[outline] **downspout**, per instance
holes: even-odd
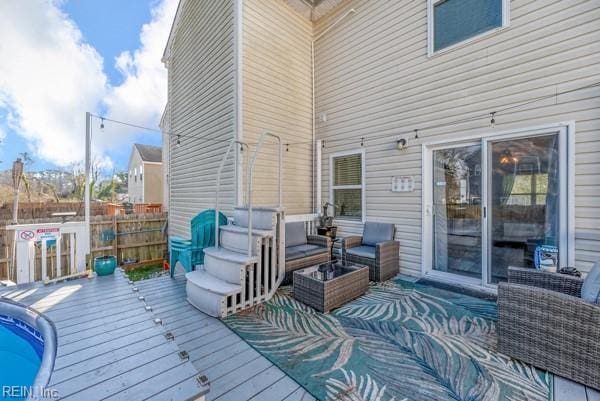
[[[235,70],[235,97],[236,101],[235,108],[235,140],[240,142],[244,141],[243,132],[243,0],[235,0],[234,19],[234,29],[235,33],[234,46]],[[242,205],[244,201],[243,181],[242,183],[244,166],[243,153],[238,152],[237,148],[234,155],[235,171],[235,188],[234,207]],[[243,145],[239,150],[243,152]],[[246,151],[249,155],[249,150],[247,147]]]
[[[316,163],[321,161],[316,160],[316,116],[316,104],[315,99],[316,95],[315,84],[315,43],[322,37],[350,14],[356,13],[356,11],[353,7],[340,17],[320,33],[316,36],[315,36],[311,42],[311,64],[312,86],[311,90],[312,100],[312,149],[313,171],[313,190],[317,189],[317,180],[321,180],[317,175],[317,168]],[[314,213],[319,213],[320,209],[320,193],[313,195],[313,207]]]

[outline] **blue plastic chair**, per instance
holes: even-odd
[[[175,267],[178,260],[183,267],[186,272],[192,271],[193,267],[191,255],[191,240],[189,240],[177,237],[169,237],[169,252],[170,256],[169,261],[170,271],[171,277],[174,277]]]
[[[214,233],[215,227],[215,209],[208,209],[195,216],[191,221],[191,241],[173,236],[170,240],[170,273],[172,278],[174,275],[176,261],[179,261],[187,272],[192,271],[196,265],[203,264],[204,258],[204,249],[215,245],[215,237]],[[227,224],[227,218],[223,213],[219,213],[219,226]]]

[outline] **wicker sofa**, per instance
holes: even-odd
[[[347,237],[342,240],[342,252],[347,262],[350,262],[369,266],[369,281],[386,281],[393,277],[399,273],[399,242],[394,240],[395,232],[395,226],[392,224],[384,223],[366,222],[364,226],[362,236],[353,236]]]
[[[317,235],[306,235],[305,222],[291,222],[285,224],[285,241],[286,245],[285,268],[286,272],[283,283],[287,284],[291,283],[293,276],[293,271],[323,263],[329,262],[331,258],[331,247],[332,243],[330,237]]]
[[[527,269],[510,267],[508,271],[508,282],[500,283],[498,289],[498,321],[497,330],[499,351],[512,357],[593,388],[600,389],[600,305],[587,302],[580,298],[583,280],[576,277]]]

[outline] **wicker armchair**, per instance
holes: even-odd
[[[342,240],[342,252],[347,262],[350,262],[369,266],[369,281],[385,281],[390,279],[399,273],[399,242],[394,240],[395,228],[394,224],[366,222],[363,231],[363,236],[353,236],[347,237]]]
[[[593,388],[600,389],[600,305],[588,303],[580,298],[583,280],[576,277],[527,269],[510,267],[508,271],[508,282],[499,283],[498,294],[498,321],[497,330],[499,351],[512,357]]]
[[[293,278],[293,271],[323,263],[329,262],[331,258],[331,251],[332,241],[330,237],[318,235],[307,235],[305,229],[304,222],[295,222],[291,223],[286,223],[286,243],[285,276],[282,284],[290,284]]]

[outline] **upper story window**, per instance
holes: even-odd
[[[143,179],[143,165],[141,165],[140,168],[140,181],[144,180]]]
[[[331,188],[330,197],[331,201],[335,206],[335,216],[340,219],[363,221],[364,217],[364,151],[360,151],[348,152],[333,154],[330,161],[331,181]]]
[[[496,31],[508,25],[509,21],[509,0],[428,0],[428,42],[429,55],[465,43],[482,35]]]

